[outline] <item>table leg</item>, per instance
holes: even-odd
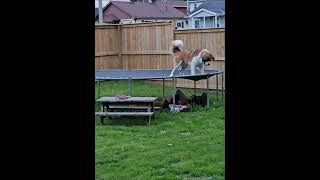
[[[105,117],[104,116],[100,116],[101,125],[104,125],[104,121],[103,123]]]
[[[102,104],[101,105],[101,110],[103,113],[105,108],[103,107],[106,105]]]
[[[109,107],[110,104],[106,104],[106,112],[109,112],[109,109],[111,112],[111,109]],[[108,119],[112,119],[112,117],[110,116],[108,116]]]
[[[155,104],[151,103],[151,111],[154,112],[154,105]]]

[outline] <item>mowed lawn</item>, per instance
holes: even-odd
[[[193,109],[193,112],[173,113],[161,110],[156,112],[156,120],[151,122],[151,126],[146,126],[146,121],[142,118],[137,118],[133,120],[127,117],[110,120],[106,120],[104,126],[100,125],[98,116],[96,119],[96,146],[95,150],[96,158],[95,163],[96,175],[96,179],[179,179],[224,179],[225,163],[225,149],[224,104],[218,102],[214,107]],[[133,81],[131,85],[132,91],[132,96],[153,96],[162,97],[162,87],[149,84],[143,81]],[[100,96],[114,96],[121,90],[126,93],[128,90],[128,85],[126,81],[108,81],[101,83]],[[189,97],[193,94],[193,90],[181,89]],[[210,92],[210,96],[211,104],[215,99],[214,92]],[[166,87],[166,95],[172,94],[172,89]],[[100,111],[100,105],[96,103],[96,111]],[[197,90],[197,95],[201,95],[202,90]]]

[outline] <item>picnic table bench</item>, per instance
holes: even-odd
[[[148,118],[148,125],[150,125],[151,118],[154,114],[154,112],[97,112],[96,115],[100,116],[101,124],[103,124],[103,121],[105,117],[114,116],[147,116]]]
[[[102,107],[101,111],[96,113],[97,116],[100,116],[101,124],[102,125],[103,125],[103,121],[105,117],[109,118],[113,116],[141,116],[148,117],[149,126],[150,124],[151,118],[155,119],[154,112],[155,108],[153,105],[154,101],[157,100],[157,97],[130,97],[126,99],[120,99],[113,97],[101,97],[96,101],[101,103]],[[122,110],[147,110],[147,112],[126,112],[128,111],[120,112],[111,112],[115,110],[115,109]],[[157,109],[159,108],[161,107],[157,107]]]

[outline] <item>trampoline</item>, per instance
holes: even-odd
[[[141,70],[126,70],[115,69],[111,70],[98,70],[95,74],[95,78],[98,83],[98,97],[100,97],[100,81],[117,80],[128,80],[128,95],[131,96],[131,80],[143,80],[162,79],[163,83],[162,82],[163,90],[163,98],[165,90],[164,85],[164,79],[173,79],[173,97],[174,97],[176,90],[176,79],[178,78],[192,80],[194,81],[194,94],[196,89],[196,81],[206,79],[207,83],[207,107],[209,107],[209,78],[216,75],[216,95],[217,101],[219,100],[218,95],[218,75],[221,75],[222,85],[222,89],[221,98],[223,101],[224,93],[224,82],[223,71],[215,70],[205,70],[204,74],[197,74],[191,75],[191,70],[185,70],[182,75],[177,69],[174,73],[174,76],[171,77],[170,74],[172,70],[145,70],[147,69]],[[175,98],[173,98],[173,103],[175,104]]]

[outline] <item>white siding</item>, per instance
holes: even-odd
[[[213,28],[214,26],[214,17],[206,17],[205,22],[206,20],[206,27],[204,28]]]
[[[194,28],[194,26],[191,18],[189,19],[188,20],[188,25],[186,27],[189,29]]]
[[[195,22],[196,20],[200,20],[200,27],[197,28],[204,28],[204,23],[203,18],[194,18],[193,21],[193,28],[195,28]]]
[[[205,17],[205,27],[204,26],[204,24],[203,17],[194,17],[193,19],[191,18],[188,19],[188,25],[184,28],[188,28],[191,29],[195,28],[195,22],[193,22],[197,19],[201,20],[200,21],[200,27],[198,28],[213,28],[215,27],[215,17],[213,16],[209,16],[211,17]],[[224,29],[225,25],[225,17],[223,16],[219,16],[220,20],[220,26],[219,28],[223,27]]]
[[[220,16],[220,27],[225,27],[225,16]]]
[[[191,29],[196,27],[194,21],[195,19],[199,19],[200,21],[200,27],[198,28],[215,28],[215,16],[213,14],[203,11],[200,12],[196,14],[192,17],[188,19],[189,24],[187,28]],[[220,24],[219,28],[221,27],[225,27],[225,17],[224,15],[222,16],[218,16],[220,19]],[[204,16],[205,18],[205,25],[204,22]]]
[[[195,28],[195,24],[194,21],[197,19],[201,20],[200,21],[200,27],[198,28],[213,28],[214,26],[214,17],[206,17],[205,20],[205,27],[204,25],[204,21],[203,17],[199,18],[194,18],[193,20],[193,26],[190,28]]]

